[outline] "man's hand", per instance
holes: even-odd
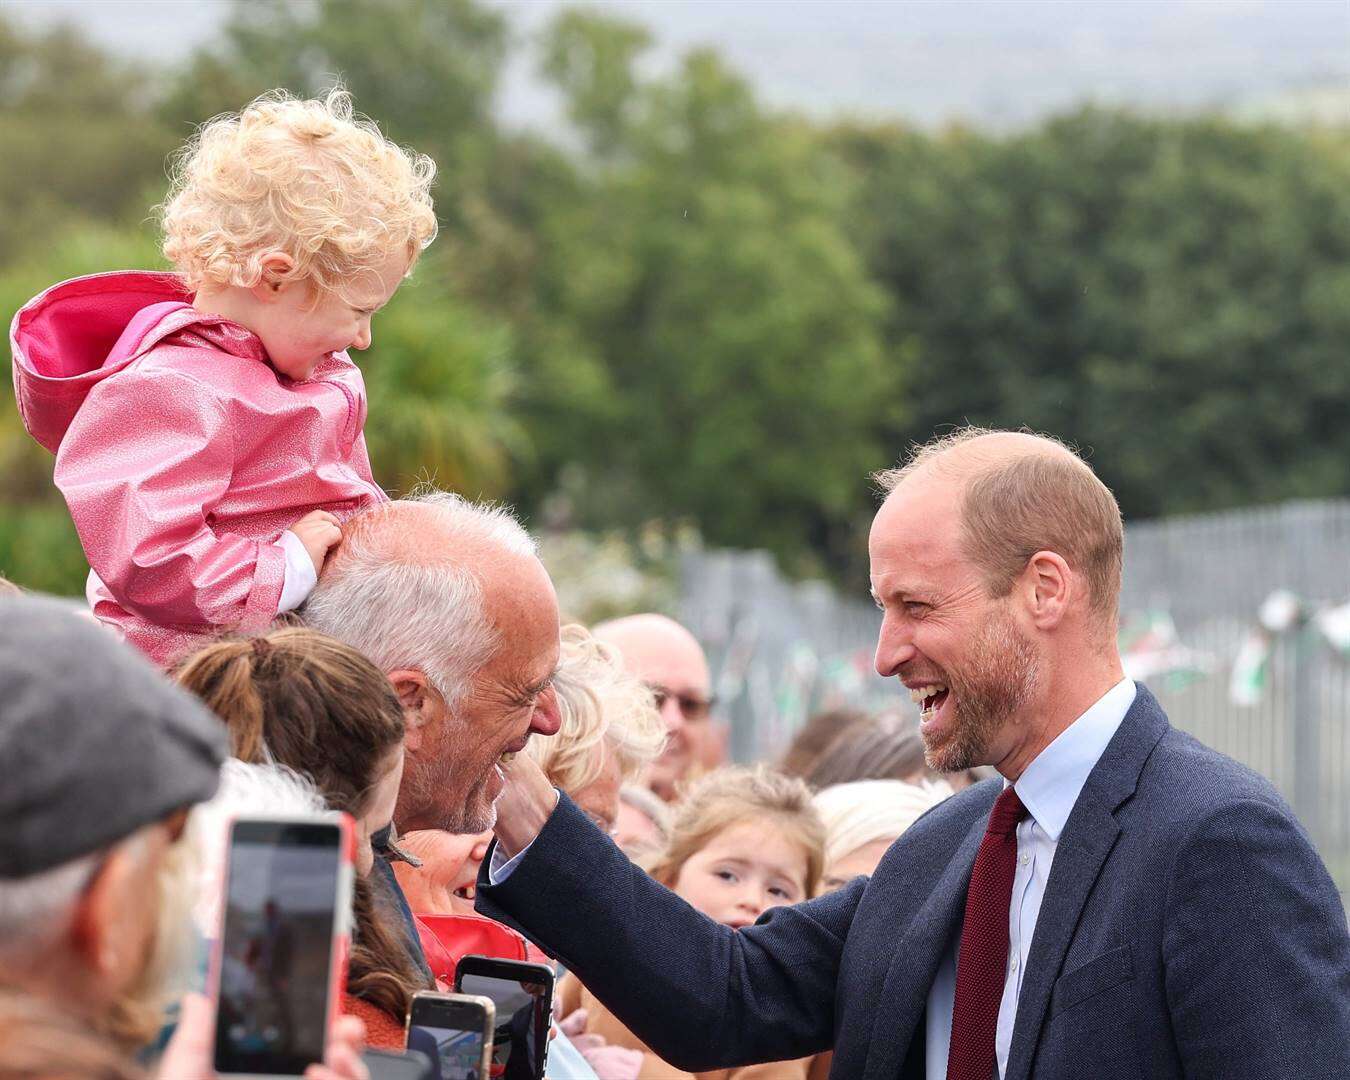
[[[161,1059],[156,1080],[209,1080],[216,1075],[213,1068],[214,1010],[210,1000],[201,994],[189,994],[182,1000],[178,1026]],[[304,1075],[307,1080],[370,1080],[369,1072],[359,1056],[365,1045],[365,1026],[358,1017],[342,1016],[335,1023],[329,1037],[325,1062],[310,1064]]]
[[[341,533],[338,519],[332,514],[322,510],[315,510],[303,517],[288,529],[298,537],[314,564],[316,575],[322,570],[323,563],[329,550],[341,541]]]
[[[494,830],[504,855],[510,858],[533,842],[557,806],[558,795],[542,771],[532,758],[522,752],[502,768],[507,785],[496,803],[497,820]]]

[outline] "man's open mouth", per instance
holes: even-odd
[[[949,689],[943,684],[930,684],[910,689],[911,699],[919,706],[923,717],[928,718],[935,714],[949,694]]]

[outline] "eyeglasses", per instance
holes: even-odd
[[[662,710],[666,702],[674,698],[683,717],[687,722],[696,722],[706,720],[709,716],[716,699],[711,697],[706,699],[684,694],[676,694],[658,685],[646,684],[653,695],[655,704],[658,711]]]

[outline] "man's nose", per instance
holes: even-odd
[[[547,736],[555,735],[561,726],[561,717],[555,689],[551,687],[540,695],[532,715],[530,731]]]
[[[911,661],[918,654],[907,630],[895,619],[888,615],[883,618],[874,659],[874,667],[878,674],[884,677],[889,677],[897,674],[903,665]]]
[[[681,731],[687,725],[677,696],[669,693],[662,704],[660,712],[668,734],[673,735]]]

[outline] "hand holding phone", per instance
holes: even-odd
[[[433,1080],[484,1080],[491,1075],[491,1060],[495,1012],[494,1002],[488,997],[420,991],[413,996],[407,1023],[407,1046],[410,1051],[419,1051],[431,1059],[436,1068],[432,1074]]]
[[[336,813],[284,819],[252,818],[235,820],[231,828],[221,929],[213,958],[212,984],[216,1003],[214,1067],[218,1076],[289,1077],[302,1075],[310,1064],[324,1061],[328,1034],[336,1017],[345,980],[354,872],[354,839],[350,817]]]
[[[456,964],[455,991],[489,997],[495,1005],[496,1023],[493,1042],[492,1075],[507,1080],[542,1080],[546,1065],[554,985],[553,971],[547,965],[469,955]]]

